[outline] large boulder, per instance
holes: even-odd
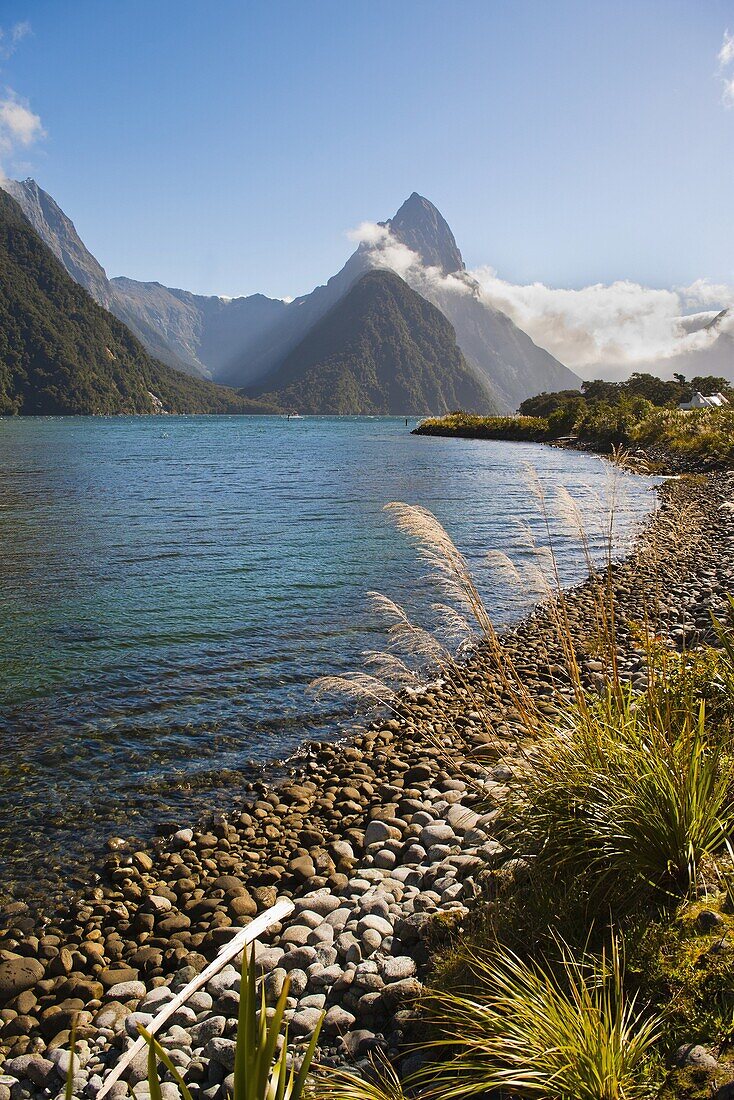
[[[4,1004],[19,994],[34,987],[44,976],[44,967],[37,959],[20,957],[0,963],[0,1005]]]

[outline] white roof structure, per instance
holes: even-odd
[[[679,404],[679,410],[684,411],[689,411],[694,409],[723,407],[730,404],[728,400],[722,393],[717,393],[707,396],[702,395],[699,391],[694,393],[690,401]]]

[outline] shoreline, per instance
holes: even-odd
[[[454,438],[491,441],[522,442],[564,450],[596,455],[615,462],[615,449],[607,444],[574,436],[546,437],[542,434],[529,435],[511,430],[489,430],[482,426],[451,426],[437,421],[433,423],[423,422],[410,431],[412,435],[440,438]],[[633,450],[620,448],[621,456],[618,463],[629,472],[640,472],[655,476],[676,476],[682,474],[710,473],[721,472],[731,468],[729,461],[716,459],[704,460],[698,456],[672,452],[658,445],[645,448],[637,447]],[[529,420],[518,416],[518,420]]]
[[[398,713],[336,743],[307,742],[292,764],[292,777],[274,785],[259,781],[245,786],[250,801],[200,829],[182,829],[150,851],[113,850],[106,860],[106,883],[78,894],[63,912],[36,923],[21,902],[4,907],[0,932],[0,1060],[9,1057],[11,1078],[0,1078],[0,1100],[53,1095],[63,1087],[59,1072],[73,1014],[79,1015],[86,1094],[95,1095],[103,1066],[113,1064],[127,1040],[125,1020],[133,1010],[146,1009],[187,974],[199,969],[239,927],[282,896],[305,897],[285,930],[265,938],[275,945],[262,956],[269,996],[288,970],[295,979],[294,1032],[305,1034],[322,1006],[331,1013],[322,1046],[322,1060],[357,1059],[378,1044],[394,1054],[410,1029],[410,1003],[418,994],[438,927],[463,920],[485,876],[502,870],[502,850],[491,828],[505,795],[523,730],[496,680],[491,693],[487,655],[477,650],[466,663],[476,689],[485,693],[486,711],[469,710],[460,685],[434,684],[398,703]],[[719,612],[734,583],[734,517],[726,505],[731,482],[726,474],[714,474],[660,485],[661,508],[650,517],[629,557],[611,567],[621,611],[632,619],[642,591],[659,602],[659,630],[676,644],[710,637],[709,609]],[[186,1065],[199,1096],[225,1082],[235,1010],[236,974],[232,969],[178,1024],[190,1038]],[[547,613],[542,604],[502,636],[535,695],[549,706],[554,694],[567,692]],[[590,578],[565,594],[578,639],[588,634],[593,582]],[[625,675],[638,685],[644,677],[644,655],[626,626],[619,628],[619,648]],[[674,540],[676,510],[683,507],[701,535],[684,545]],[[591,689],[603,682],[603,670],[590,654],[585,661],[585,679]],[[478,814],[479,790],[493,810]],[[436,737],[450,741],[439,752]]]

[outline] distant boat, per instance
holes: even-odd
[[[291,414],[287,414],[286,417],[287,420],[304,419],[303,415],[296,413]]]

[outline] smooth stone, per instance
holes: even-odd
[[[393,930],[392,924],[383,917],[373,913],[368,913],[359,920],[357,927],[357,931],[361,935],[368,930],[372,930],[378,933],[382,937],[392,934]]]
[[[451,845],[455,843],[457,838],[453,829],[447,824],[443,822],[435,822],[435,823],[424,827],[421,831],[419,840],[421,845],[430,853],[430,849],[442,845]]]
[[[133,1000],[139,1001],[146,996],[146,987],[144,983],[139,981],[120,982],[106,990],[103,998],[106,1002],[113,1001],[123,1002]]]
[[[259,944],[255,957],[256,964],[263,972],[268,973],[278,966],[285,953],[284,948],[277,947],[261,948]]]
[[[676,1064],[683,1066],[690,1066],[704,1070],[715,1070],[719,1064],[716,1059],[703,1045],[693,1044],[684,1044],[676,1050],[674,1058]]]
[[[6,1061],[4,1068],[9,1074],[19,1079],[26,1078],[41,1088],[46,1087],[50,1077],[55,1071],[54,1063],[38,1054],[26,1054]]]
[[[396,828],[378,819],[370,821],[365,831],[365,846],[369,847],[374,844],[381,843],[389,839],[401,839],[401,832]]]
[[[224,1034],[227,1022],[224,1016],[216,1015],[209,1018],[195,1025],[189,1029],[189,1033],[192,1047],[204,1047],[211,1039],[220,1037]]]
[[[377,960],[379,972],[387,985],[394,982],[413,977],[416,973],[417,968],[414,960],[408,956],[388,956]]]
[[[236,1041],[219,1037],[210,1039],[204,1048],[203,1053],[204,1057],[215,1062],[224,1068],[227,1072],[231,1072],[234,1068],[236,1051]]]
[[[474,811],[469,808],[458,803],[454,803],[450,808],[447,814],[447,819],[448,823],[454,831],[465,834],[469,830],[476,827],[479,820],[479,815]]]
[[[304,1008],[295,1012],[291,1021],[291,1028],[294,1033],[300,1035],[310,1035],[318,1025],[322,1017],[322,1012],[315,1008]]]
[[[139,1005],[140,1010],[158,1009],[168,1002],[173,999],[174,995],[170,989],[166,986],[159,986],[147,992],[145,996],[141,1001]]]
[[[339,1005],[333,1005],[327,1012],[324,1018],[323,1027],[324,1033],[328,1035],[343,1034],[348,1031],[356,1021],[356,1017],[350,1012]]]

